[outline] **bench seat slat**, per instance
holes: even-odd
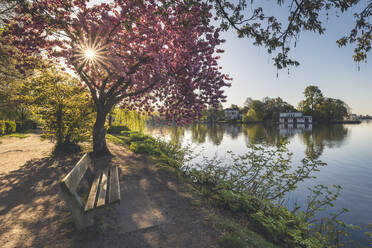
[[[100,185],[99,194],[98,196],[97,207],[100,207],[105,205],[105,202],[107,190],[108,172],[108,168],[104,168],[102,171],[102,177]]]
[[[116,166],[114,166],[110,168],[110,176],[109,199],[109,203],[111,204],[116,202],[120,202],[120,189],[118,171],[118,167]]]
[[[94,209],[94,205],[97,197],[97,193],[100,180],[102,173],[101,171],[97,171],[91,187],[87,202],[86,203],[84,211],[89,211]]]

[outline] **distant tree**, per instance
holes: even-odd
[[[254,110],[256,109],[250,108],[247,113],[243,116],[243,121],[246,122],[258,122],[263,121],[262,117]]]
[[[244,120],[249,122],[250,121],[254,122],[261,121],[266,121],[270,122],[274,121],[278,121],[280,112],[296,111],[294,107],[288,103],[284,101],[279,97],[275,98],[265,97],[262,101],[258,100],[251,100],[248,107],[249,109],[245,115]]]
[[[243,116],[243,121],[250,122],[254,122],[263,121],[265,108],[265,104],[262,101],[258,100],[252,100],[250,103],[248,112]]]
[[[18,57],[10,56],[10,52],[13,47],[5,46],[0,47],[0,48],[0,119],[6,119],[15,120],[23,122],[25,121],[29,114],[26,108],[18,96],[18,91],[22,81],[22,79],[32,71],[22,71],[22,74],[17,68],[22,62]]]
[[[267,97],[264,103],[265,105],[264,115],[263,119],[266,121],[278,121],[280,113],[283,112],[292,112],[296,110],[293,106],[288,103],[284,101],[279,97],[275,98],[269,98]]]
[[[346,104],[342,100],[338,99],[329,98],[325,98],[321,105],[320,105],[319,109],[321,121],[327,122],[332,121],[339,121],[344,119],[348,114],[348,108]]]
[[[251,102],[254,100],[250,97],[247,97],[245,101],[244,102],[243,106],[245,107],[249,107]]]
[[[312,115],[314,120],[322,122],[326,122],[343,120],[348,114],[350,109],[346,103],[339,99],[336,99],[324,97],[320,89],[316,86],[308,86],[304,92],[305,99],[299,102],[298,107],[299,111],[303,112],[305,114]]]
[[[311,85],[307,87],[306,88],[304,92],[305,100],[305,107],[306,109],[310,109],[310,111],[314,112],[319,105],[320,104],[323,102],[324,98],[322,93],[320,89],[316,86]]]

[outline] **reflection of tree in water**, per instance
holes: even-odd
[[[299,135],[300,138],[306,146],[306,150],[305,152],[307,157],[313,159],[317,159],[322,154],[325,147],[333,148],[334,147],[340,147],[344,143],[345,139],[349,134],[349,129],[348,129],[342,125],[323,125],[319,126],[314,126],[312,132],[305,132]]]
[[[241,134],[242,128],[243,127],[239,124],[228,124],[224,126],[224,127],[226,134],[228,134],[232,139],[236,139],[239,135],[240,132]]]
[[[206,124],[195,124],[191,126],[191,139],[193,143],[198,143],[200,144],[205,143],[208,129]]]
[[[165,137],[169,135],[170,135],[170,126],[165,125],[161,124],[158,125],[154,124],[148,124],[147,126],[146,124],[146,128],[145,132],[150,135],[152,136],[161,137]]]
[[[171,143],[176,144],[181,144],[184,138],[185,130],[185,128],[180,126],[171,126],[169,127],[170,131],[170,139]]]
[[[197,143],[201,144],[206,142],[206,138],[208,137],[209,141],[216,145],[217,145],[221,144],[224,135],[225,129],[223,125],[215,124],[195,124],[191,126],[191,138],[193,143]]]
[[[266,125],[256,124],[250,124],[248,125],[243,125],[243,131],[245,138],[246,145],[253,144],[264,143],[272,145],[276,145],[280,142],[280,138],[279,131],[278,129],[271,125],[265,126]]]
[[[222,125],[217,124],[207,125],[208,131],[208,139],[215,145],[220,145],[222,141],[224,136],[225,129],[226,128]]]

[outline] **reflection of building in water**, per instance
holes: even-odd
[[[312,116],[303,116],[303,114],[299,112],[287,112],[285,113],[280,113],[279,122],[281,124],[289,124],[287,125],[293,124],[297,124],[301,123],[308,124],[312,124]]]
[[[239,137],[238,136],[241,131],[242,133],[242,129],[241,125],[226,125],[225,128],[225,132],[233,138]]]
[[[289,124],[280,123],[279,126],[279,130],[280,136],[292,136],[296,134],[300,134],[304,132],[305,131],[311,131],[312,129],[312,124],[307,123],[303,123]]]

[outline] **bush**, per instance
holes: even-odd
[[[140,134],[140,133],[136,131],[124,130],[126,131],[121,131],[120,134],[124,136],[128,137],[132,134]]]
[[[144,135],[140,136],[138,134],[134,136],[131,136],[137,138],[133,140],[131,140],[130,146],[130,150],[136,153],[148,154],[158,156],[161,154],[160,150],[156,144],[155,140],[152,138]]]
[[[154,139],[150,137],[141,133],[137,132],[133,132],[129,134],[129,137],[130,141],[143,141],[147,139]]]
[[[0,135],[4,135],[5,133],[5,121],[0,120]]]
[[[113,126],[109,127],[109,128],[107,132],[110,134],[121,134],[121,132],[126,131],[130,131],[130,129],[128,127],[124,126]]]
[[[16,122],[14,121],[4,121],[0,120],[0,135],[10,134],[16,132]]]
[[[16,130],[16,122],[14,121],[5,121],[5,133],[8,134],[14,133]]]

